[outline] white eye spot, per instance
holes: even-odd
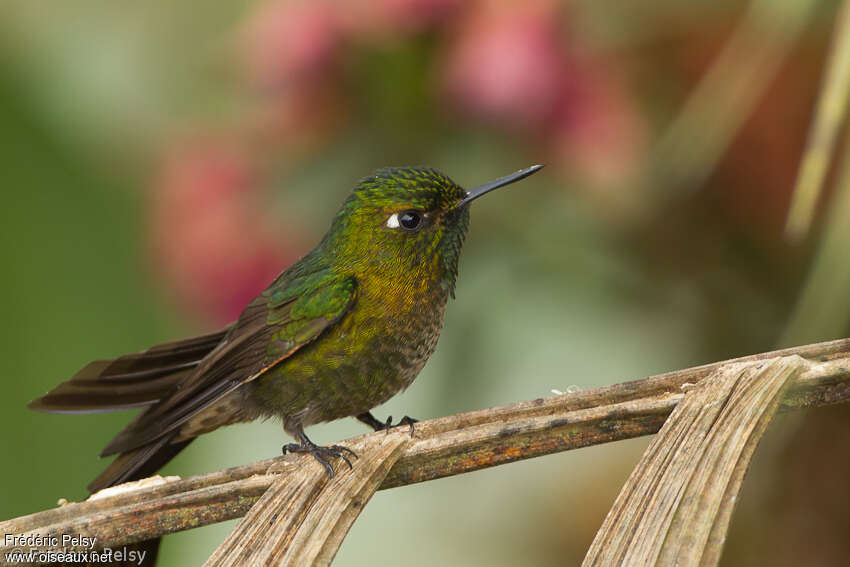
[[[397,213],[393,213],[388,219],[386,223],[386,226],[394,229],[399,227],[400,225],[398,215]]]

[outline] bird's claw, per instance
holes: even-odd
[[[391,428],[395,427],[399,427],[405,425],[409,425],[410,436],[413,437],[414,435],[414,424],[418,422],[419,420],[406,415],[395,425],[392,424],[392,416],[390,415],[387,419],[384,425],[384,428],[387,434],[388,434]]]
[[[399,423],[395,426],[409,425],[410,436],[413,437],[414,435],[414,424],[418,422],[419,420],[406,415],[399,421]]]
[[[340,445],[322,446],[316,445],[312,443],[306,444],[290,443],[282,446],[282,453],[310,453],[326,470],[330,478],[334,478],[334,470],[327,458],[340,458],[353,470],[353,466],[346,453],[355,459],[359,457],[355,452],[348,448]]]

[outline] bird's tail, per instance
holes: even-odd
[[[152,405],[172,391],[182,379],[198,365],[203,358],[221,342],[229,329],[225,327],[222,331],[185,340],[158,345],[142,352],[125,355],[115,359],[93,361],[68,380],[28,405],[32,409],[53,413],[92,413],[144,407]],[[91,494],[101,489],[152,475],[190,443],[192,439],[171,443],[173,435],[166,435],[147,445],[122,453],[87,487]],[[128,545],[127,563],[114,562],[110,565],[154,566],[159,549],[160,537]],[[143,552],[145,561],[139,563],[138,559]],[[85,563],[75,563],[70,565],[90,565]]]
[[[174,388],[177,383],[197,366],[203,358],[221,342],[229,329],[225,328],[215,333],[175,342],[160,344],[144,351],[125,355],[115,359],[92,361],[68,380],[29,404],[30,409],[52,413],[94,413],[146,407],[155,403]]]
[[[99,490],[125,482],[145,478],[153,474],[163,466],[191,442],[193,438],[176,443],[169,443],[171,436],[165,436],[155,442],[121,454],[93,481],[87,487],[91,494]],[[128,560],[114,562],[109,565],[124,567],[152,567],[156,565],[161,539],[161,537],[126,545],[126,551],[123,555]],[[94,564],[86,563],[86,567],[94,567]],[[79,567],[81,563],[74,566]]]

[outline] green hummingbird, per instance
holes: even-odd
[[[486,193],[529,176],[544,166],[535,165],[467,191],[433,168],[385,168],[361,180],[340,209],[319,245],[283,272],[246,307],[236,322],[216,333],[158,345],[142,352],[91,362],[70,379],[29,405],[34,410],[61,413],[83,413],[146,408],[102,450],[101,456],[119,455],[87,488],[92,491],[151,475],[199,435],[229,424],[271,417],[281,419],[284,430],[299,442],[283,446],[283,451],[308,452],[334,476],[329,459],[340,458],[351,466],[352,451],[340,445],[318,446],[305,435],[305,426],[353,416],[376,430],[391,427],[391,419],[381,423],[369,411],[411,385],[436,347],[448,298],[454,294],[459,258],[469,220],[469,203]],[[401,420],[412,428],[413,418]]]

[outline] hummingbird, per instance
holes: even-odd
[[[312,442],[303,430],[310,425],[352,416],[376,430],[392,428],[391,418],[382,423],[370,411],[410,385],[435,350],[449,297],[453,298],[459,259],[469,221],[469,203],[485,194],[534,174],[544,166],[534,165],[467,191],[438,170],[427,167],[384,168],[360,181],[338,211],[320,244],[284,271],[244,309],[237,321],[217,332],[161,345],[113,359],[92,361],[69,380],[29,404],[30,409],[56,413],[88,413],[144,408],[103,450],[100,456],[119,455],[88,487],[91,492],[153,474],[195,438],[223,426],[263,418],[280,418],[284,431],[298,441],[284,446],[283,451],[310,453],[333,477],[332,459],[339,458],[351,466],[352,450],[340,445],[321,446]],[[398,423],[413,428],[414,419],[407,417]]]

